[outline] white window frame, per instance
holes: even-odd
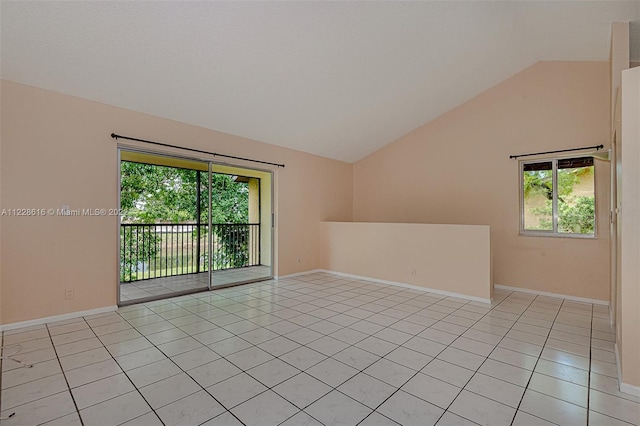
[[[519,197],[520,227],[519,236],[536,237],[571,238],[586,239],[597,239],[597,206],[596,185],[595,158],[593,163],[594,171],[594,230],[593,234],[561,233],[557,231],[558,223],[558,211],[557,164],[559,160],[564,160],[568,158],[579,158],[588,157],[589,155],[583,156],[564,157],[540,158],[533,160],[523,160],[519,161]],[[553,230],[528,230],[524,228],[525,224],[524,197],[524,168],[525,164],[542,163],[545,162],[552,162],[552,182],[553,188],[552,209],[553,215],[552,219],[553,225]]]

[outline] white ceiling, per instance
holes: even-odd
[[[540,60],[608,60],[612,21],[640,21],[640,1],[354,2],[168,2],[116,1],[50,2],[4,1],[0,4],[1,26],[1,78],[350,162],[354,162]],[[640,40],[632,42],[634,59],[640,60]]]

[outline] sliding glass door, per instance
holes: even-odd
[[[262,171],[217,164],[211,164],[212,173],[211,234],[211,287],[217,287],[265,279],[272,277],[272,194],[271,173]]]
[[[122,214],[120,221],[119,304],[126,304],[263,279],[272,278],[271,259],[271,173],[217,165],[209,162],[120,149],[120,203]]]

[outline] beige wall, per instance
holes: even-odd
[[[326,270],[453,293],[488,302],[491,297],[491,248],[489,226],[380,223],[352,223],[322,222],[320,226],[321,267]]]
[[[495,283],[603,300],[608,300],[608,164],[597,161],[598,239],[588,240],[518,237],[518,164],[508,158],[509,154],[607,143],[609,130],[609,70],[607,62],[570,63],[542,61],[353,165],[85,100],[2,81],[0,183],[2,208],[60,208],[63,203],[75,208],[117,208],[117,145],[109,136],[111,132],[287,164],[285,169],[274,169],[277,276],[320,268],[318,223],[322,221],[347,221],[479,224],[491,226]],[[3,218],[0,224],[2,256],[0,318],[3,324],[112,305],[116,303],[117,259],[117,219],[113,217],[71,217]],[[64,300],[65,288],[75,288],[75,299]]]
[[[388,145],[354,165],[354,220],[370,222],[399,222],[491,225],[494,283],[605,301],[609,299],[608,215],[609,205],[609,164],[596,161],[597,239],[519,237],[518,162],[510,159],[508,155],[602,144],[607,148],[609,137],[609,66],[607,62],[540,62]]]
[[[640,391],[640,235],[640,74],[640,68],[622,71],[622,170],[622,211],[620,218],[622,227],[621,250],[621,277],[619,313],[621,332],[618,348],[621,361],[622,383],[621,390],[625,391],[624,385],[636,386],[636,394]]]
[[[276,197],[279,211],[277,218],[279,229],[277,234],[279,250],[277,256],[280,265],[279,276],[317,269],[319,260],[318,229],[318,221],[352,221],[352,166],[336,161],[331,161],[309,155],[302,156],[288,163],[286,169],[279,171],[278,193]]]
[[[110,137],[111,132],[190,147],[287,164],[285,169],[275,169],[276,213],[277,223],[276,238],[279,262],[275,272],[281,275],[318,268],[318,223],[323,220],[352,220],[352,165],[181,123],[9,82],[2,81],[0,192],[2,208],[60,208],[63,203],[73,208],[117,208],[117,145]],[[117,265],[117,217],[53,217],[3,217],[1,224],[2,267],[0,277],[2,285],[1,322],[5,324],[112,305],[116,304]],[[64,298],[66,288],[75,288],[75,298],[69,301]],[[236,162],[249,168],[253,164]]]

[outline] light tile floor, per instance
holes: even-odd
[[[125,307],[114,312],[3,333],[5,352],[34,365],[26,369],[11,361],[2,362],[2,416],[17,413],[1,425],[242,425],[467,425],[478,424],[503,425],[610,425],[639,424],[640,398],[618,392],[613,337],[606,307],[520,293],[497,291],[492,305],[320,273],[275,281],[269,281]]]

